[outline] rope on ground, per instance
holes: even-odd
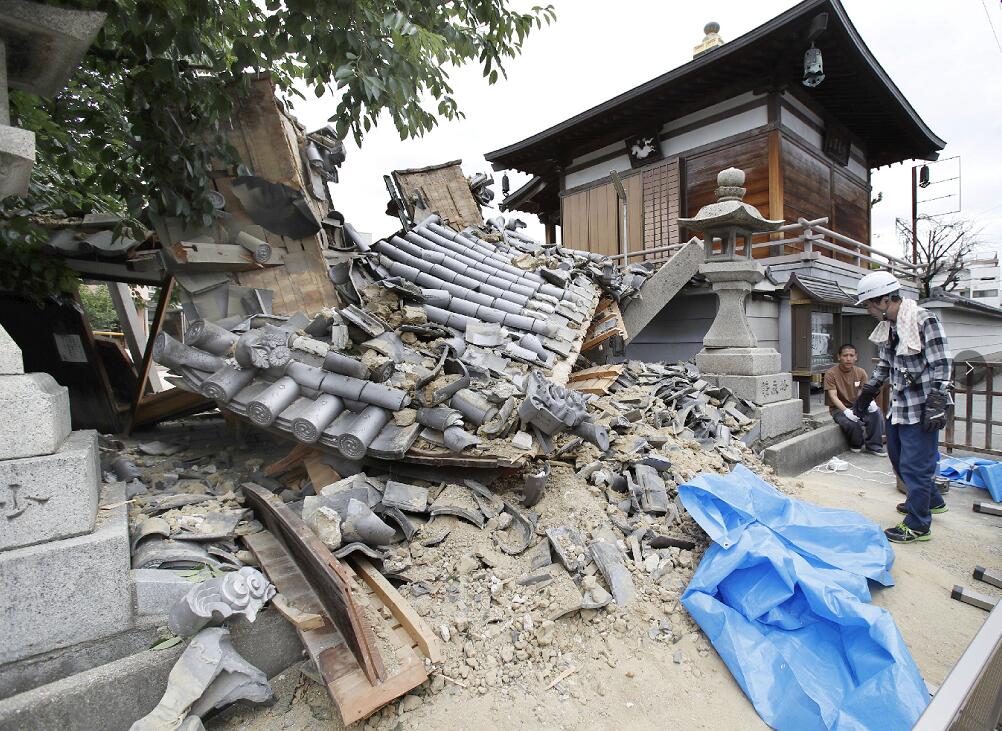
[[[830,460],[815,466],[808,473],[839,474],[843,474],[848,477],[852,477],[858,481],[862,481],[885,485],[886,481],[861,476],[857,473],[863,473],[873,475],[877,475],[896,480],[896,475],[892,472],[877,470],[870,470],[851,463],[834,456]]]

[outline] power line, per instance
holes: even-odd
[[[1000,53],[1002,53],[1002,43],[1000,43],[999,37],[995,30],[993,22],[985,0],[981,0],[981,3],[986,14],[988,20],[989,26],[994,37],[995,41]]]

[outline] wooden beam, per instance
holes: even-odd
[[[153,391],[158,393],[166,390],[166,386],[153,367],[152,355],[154,342],[163,325],[175,282],[173,275],[168,274],[160,288],[160,293],[140,367],[138,371],[139,379],[137,395],[133,402],[133,412],[145,393],[145,386],[148,376]]]
[[[356,573],[382,601],[396,619],[414,639],[426,657],[433,662],[441,662],[443,658],[436,638],[424,621],[382,574],[377,571],[367,559],[359,558],[352,561]]]
[[[352,594],[350,587],[350,576],[347,569],[306,525],[301,518],[272,493],[253,483],[243,483],[242,490],[247,503],[266,527],[283,542],[294,561],[319,599],[324,611],[334,624],[369,683],[378,684],[387,679],[386,668],[380,655],[373,631]]]
[[[108,282],[107,287],[117,313],[121,328],[134,365],[138,367],[142,361],[147,342],[146,329],[141,322],[128,285],[118,282]]]

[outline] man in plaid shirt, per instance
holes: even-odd
[[[948,509],[932,480],[937,472],[939,431],[945,425],[947,412],[952,403],[948,390],[951,381],[952,361],[944,331],[936,315],[913,302],[902,300],[899,281],[890,272],[874,272],[862,278],[857,289],[858,305],[865,305],[870,315],[881,321],[869,339],[879,343],[878,362],[869,381],[862,388],[853,409],[859,417],[863,415],[885,381],[890,384],[890,406],[887,424],[888,454],[895,472],[907,488],[907,500],[896,507],[905,517],[900,524],[884,532],[889,540],[901,543],[930,540],[932,513],[945,513]]]

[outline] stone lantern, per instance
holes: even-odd
[[[106,15],[102,12],[77,10],[21,0],[4,0],[0,5],[0,200],[8,196],[26,194],[31,171],[35,161],[35,143],[34,132],[10,126],[8,88],[26,91],[41,97],[52,97],[60,91],[103,25]]]
[[[705,261],[700,267],[718,298],[718,307],[715,319],[703,339],[704,347],[696,357],[696,363],[707,381],[730,389],[737,395],[759,404],[760,437],[767,440],[800,427],[802,404],[793,395],[792,374],[780,372],[781,356],[774,348],[758,348],[758,342],[749,325],[745,309],[747,299],[755,284],[765,278],[765,269],[752,258],[752,238],[755,234],[776,231],[784,222],[765,219],[753,206],[743,202],[745,174],[740,169],[730,168],[718,173],[717,202],[704,206],[693,218],[679,219],[679,225],[704,234]],[[715,239],[720,241],[720,250],[715,252]],[[737,253],[739,240],[742,245],[741,256]]]
[[[679,225],[704,233],[705,262],[699,271],[706,276],[718,297],[719,305],[716,317],[704,339],[704,348],[756,348],[757,341],[748,324],[745,312],[745,302],[754,285],[766,276],[763,267],[752,259],[752,238],[756,233],[776,231],[784,222],[767,220],[752,206],[743,202],[745,173],[737,168],[729,168],[718,173],[717,202],[702,207],[694,218],[679,219]],[[743,245],[743,258],[737,256],[737,245],[739,237]],[[714,239],[719,239],[721,246],[719,253],[714,251]]]

